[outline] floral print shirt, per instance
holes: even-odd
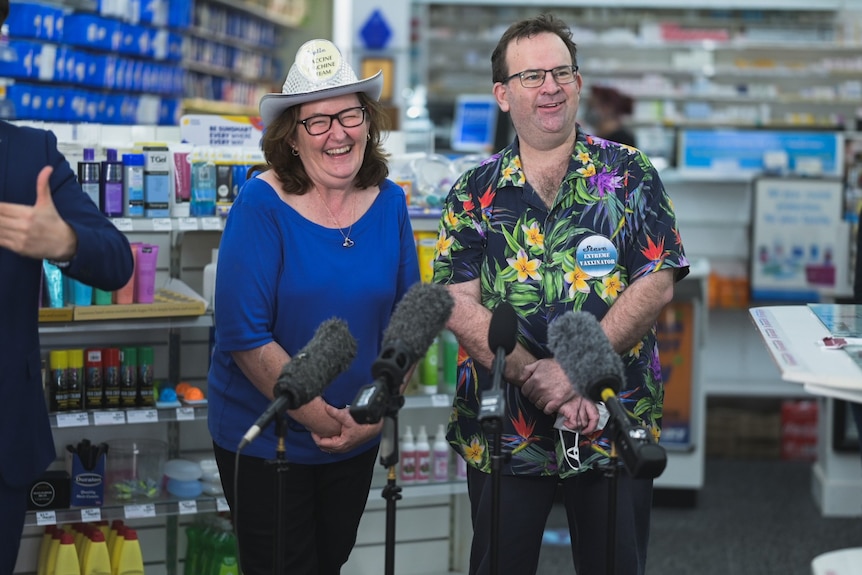
[[[435,252],[434,282],[446,285],[479,279],[482,305],[492,310],[504,300],[517,310],[519,326],[518,342],[538,358],[551,357],[547,344],[547,326],[555,318],[570,311],[586,310],[601,319],[629,284],[660,269],[675,268],[677,281],[688,273],[688,264],[678,232],[673,205],[648,157],[635,148],[584,134],[579,128],[569,168],[550,210],[532,189],[521,167],[518,141],[461,175],[445,199]],[[503,474],[570,476],[609,461],[610,438],[600,430],[590,436],[576,435],[578,462],[566,457],[561,432],[554,428],[555,416],[542,413],[513,385],[504,385],[506,406],[502,424],[501,446],[512,455],[503,468]],[[472,465],[485,472],[491,471],[492,439],[487,437],[478,418],[481,390],[491,388],[491,373],[460,351],[457,389],[447,435],[450,444]],[[638,344],[622,357],[626,374],[625,388],[617,394],[624,407],[658,438],[662,414],[663,390],[655,327]]]

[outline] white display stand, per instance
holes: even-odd
[[[799,384],[808,392],[820,397],[820,415],[818,425],[818,458],[812,469],[812,494],[823,516],[862,517],[862,468],[858,454],[840,454],[832,449],[830,438],[832,423],[832,403],[825,398],[834,398],[862,402],[862,370],[843,350],[827,350],[821,344],[823,338],[831,335],[829,331],[807,305],[751,307],[750,314],[780,372],[782,380]]]

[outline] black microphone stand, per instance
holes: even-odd
[[[610,454],[608,463],[603,469],[604,476],[608,479],[608,501],[607,516],[606,539],[606,575],[615,575],[615,557],[617,522],[618,486],[619,478],[619,460],[617,455],[616,440],[616,427],[613,422],[609,422],[612,440]]]
[[[398,410],[404,405],[404,397],[399,393],[391,397],[385,413],[381,441],[380,464],[387,469],[387,483],[382,490],[382,496],[386,501],[385,556],[385,575],[394,575],[395,557],[395,540],[396,502],[402,498],[401,494],[402,488],[396,484],[397,472],[397,465],[399,461],[398,436]]]
[[[491,463],[492,498],[490,534],[491,540],[490,549],[491,553],[490,568],[491,575],[496,575],[499,571],[500,494],[501,490],[500,481],[503,465],[511,459],[511,453],[502,449],[502,421],[505,408],[505,401],[502,391],[502,376],[505,369],[505,363],[506,349],[498,348],[495,352],[492,377],[492,388],[489,392],[482,394],[479,419],[486,434],[493,435]]]
[[[284,485],[286,475],[289,469],[289,464],[286,458],[286,436],[287,426],[285,415],[281,413],[275,417],[275,432],[278,440],[275,459],[266,460],[265,464],[272,467],[274,473],[275,503],[275,531],[273,551],[274,574],[280,574],[285,572],[284,546],[280,544],[285,540],[286,526],[285,526],[287,514],[285,508],[286,501]]]

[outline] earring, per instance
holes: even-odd
[[[292,155],[296,157],[300,156],[299,155],[299,153],[297,149],[296,148],[292,148],[291,151]]]
[[[371,136],[370,131],[367,135],[367,141],[371,141]]]

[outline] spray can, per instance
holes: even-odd
[[[103,379],[102,350],[98,348],[85,349],[84,398],[84,407],[87,409],[99,409],[103,406],[104,396]]]
[[[103,406],[107,408],[116,408],[120,407],[121,355],[120,349],[116,348],[103,348],[102,353],[103,381],[104,396],[103,397]]]
[[[50,376],[48,388],[49,388],[49,405],[52,412],[64,411],[66,407],[68,355],[67,350],[52,350],[49,354],[49,372]]]
[[[137,398],[137,348],[133,347],[123,347],[120,353],[120,388],[119,401],[120,407],[128,408],[136,406]]]
[[[136,401],[137,405],[149,407],[155,405],[153,368],[154,354],[154,349],[150,346],[143,346],[138,348],[137,353],[138,372],[137,385],[137,396]]]
[[[83,406],[84,372],[84,349],[77,348],[67,350],[68,363],[66,387],[66,404],[65,411],[72,411],[81,410]]]

